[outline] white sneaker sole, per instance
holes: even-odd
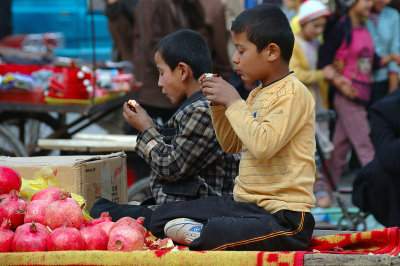
[[[173,220],[172,220],[167,223],[164,228],[164,232],[166,236],[170,238],[174,241],[182,244],[189,245],[194,239],[199,237],[202,228],[202,224],[186,218],[178,218]],[[190,228],[188,231],[186,228],[184,233],[179,234],[179,232],[183,226],[189,226]],[[177,231],[173,232],[174,235],[169,234],[170,230],[175,230]]]

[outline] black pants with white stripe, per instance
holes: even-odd
[[[150,224],[150,229],[153,234],[158,237],[165,237],[163,229],[166,223],[171,220],[177,218],[189,218],[204,224],[200,237],[194,240],[188,247],[192,250],[241,250],[264,251],[284,251],[303,250],[307,248],[311,239],[315,224],[312,214],[307,212],[298,212],[282,210],[272,214],[254,204],[234,201],[231,195],[224,196],[214,196],[191,201],[167,203],[156,209],[152,216]]]

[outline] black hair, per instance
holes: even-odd
[[[198,79],[203,73],[207,73],[212,71],[212,65],[211,56],[205,40],[200,34],[192,30],[184,29],[175,32],[166,36],[161,40],[158,43],[155,48],[155,52],[159,52],[163,59],[173,72],[180,62],[185,63],[191,67],[194,79]]]
[[[287,18],[280,8],[277,5],[265,3],[246,10],[239,14],[233,22],[231,27],[231,31],[237,34],[246,33],[249,41],[256,45],[258,52],[260,52],[271,43],[275,43],[280,47],[282,58],[287,62],[289,62],[292,55],[294,43],[294,35],[290,26]]]

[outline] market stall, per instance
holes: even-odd
[[[0,75],[2,79],[0,94],[0,124],[9,128],[22,142],[30,156],[47,154],[36,145],[39,138],[69,138],[78,132],[117,110],[130,98],[129,91],[129,84],[131,76],[122,73],[115,69],[111,70],[107,69],[95,74],[87,67],[65,67],[51,66],[4,64],[0,64]],[[65,118],[68,113],[78,113],[78,117],[72,121],[67,123]],[[109,80],[106,85],[104,79]],[[103,78],[103,84],[99,83]],[[101,85],[107,88],[100,87]]]

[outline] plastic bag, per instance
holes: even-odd
[[[22,178],[22,183],[20,193],[20,195],[26,197],[28,202],[29,202],[35,193],[45,188],[50,187],[56,187],[62,189],[57,179],[56,180],[57,171],[53,171],[50,166],[45,166],[42,168],[33,175],[33,179],[31,180],[26,179]],[[71,197],[77,201],[81,205],[86,204],[86,200],[82,196],[72,193],[71,192]],[[85,207],[82,210],[85,221],[86,220],[93,219],[89,215]]]

